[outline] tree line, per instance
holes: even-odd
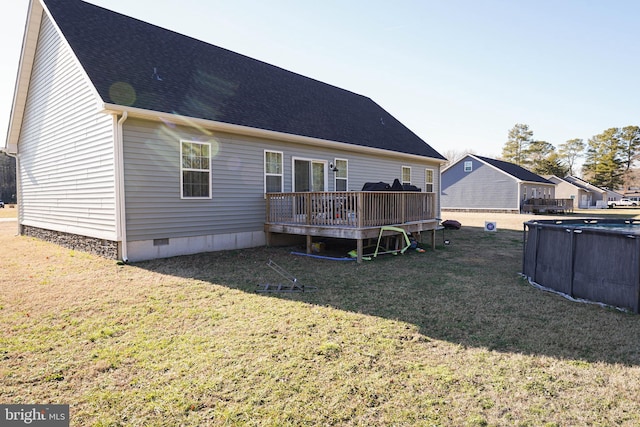
[[[0,153],[0,199],[6,203],[16,203],[17,188],[16,179],[16,164],[15,159],[9,156],[5,153]]]
[[[533,131],[525,124],[516,124],[508,133],[508,139],[502,149],[502,159],[519,165],[539,175],[555,175],[561,177],[576,174],[576,161],[580,158],[585,158],[581,170],[582,178],[597,186],[614,190],[623,187],[629,186],[633,179],[634,166],[640,158],[640,127],[633,125],[607,129],[601,133],[592,137],[585,143],[582,139],[576,138],[559,144],[557,148],[549,142],[536,140],[533,136]]]

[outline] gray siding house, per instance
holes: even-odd
[[[441,207],[446,210],[475,211],[494,211],[519,212],[524,202],[529,199],[555,199],[555,186],[552,182],[517,165],[511,163],[480,156],[468,154],[442,171]]]
[[[133,261],[193,253],[265,245],[265,194],[274,192],[360,190],[365,182],[402,180],[439,195],[440,167],[444,158],[371,99],[79,0],[31,0],[24,38],[5,151],[18,159],[19,232],[83,248],[110,257]]]
[[[608,196],[607,191],[591,184],[577,177],[569,176],[562,178],[553,175],[545,178],[556,184],[556,197],[566,199],[572,199],[574,204],[573,207],[582,209],[597,208],[606,208]]]

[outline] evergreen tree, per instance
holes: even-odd
[[[627,126],[619,130],[618,135],[619,133],[620,146],[621,154],[620,152],[621,159],[624,163],[625,167],[625,172],[630,170],[634,162],[640,157],[640,127],[636,126]]]
[[[619,128],[610,128],[601,133],[590,138],[588,142],[585,163],[583,167],[583,172],[589,179],[591,183],[597,186],[613,189],[619,188],[623,182],[624,162],[620,156],[622,144],[620,143]]]
[[[522,162],[529,165],[529,169],[535,172],[536,170],[540,169],[540,166],[544,160],[552,153],[556,150],[553,145],[545,141],[531,141],[527,149],[524,154],[525,160]]]
[[[533,172],[540,175],[554,175],[560,177],[566,176],[568,171],[568,167],[563,161],[557,152],[554,151],[544,158],[539,161],[532,169]]]
[[[553,145],[545,141],[532,141],[529,146],[526,153],[526,161],[529,165],[529,169],[533,172],[540,175],[556,175],[562,177],[566,174],[567,168],[563,163],[560,157],[557,153]]]
[[[502,154],[502,160],[510,162],[522,166],[527,166],[527,159],[526,155],[530,145],[533,141],[533,131],[530,130],[528,125],[524,124],[516,124],[509,132],[507,141],[503,147]]]

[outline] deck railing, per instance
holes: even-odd
[[[398,224],[402,224],[410,222],[431,220],[435,218],[435,194],[419,192],[368,192],[309,192],[287,193],[267,193],[266,198],[266,223],[281,223],[318,226],[343,226],[361,228]]]
[[[523,213],[573,213],[573,199],[548,199],[536,198],[536,199],[528,199],[522,207]]]

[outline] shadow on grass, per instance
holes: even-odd
[[[446,232],[452,244],[445,246],[439,233],[436,251],[427,248],[425,254],[411,251],[399,256],[385,255],[365,263],[342,262],[292,255],[290,251],[302,248],[263,248],[202,254],[138,263],[138,267],[165,274],[200,280],[253,293],[259,284],[288,283],[265,264],[271,259],[289,272],[303,285],[318,287],[315,292],[284,294],[260,294],[276,303],[280,299],[292,300],[406,322],[418,326],[421,333],[432,339],[444,340],[464,346],[486,348],[494,351],[548,356],[556,358],[636,365],[640,365],[640,316],[598,306],[571,302],[559,296],[534,289],[520,275],[522,258],[522,232],[503,230],[493,233],[484,232],[481,228],[465,227],[457,231]]]

